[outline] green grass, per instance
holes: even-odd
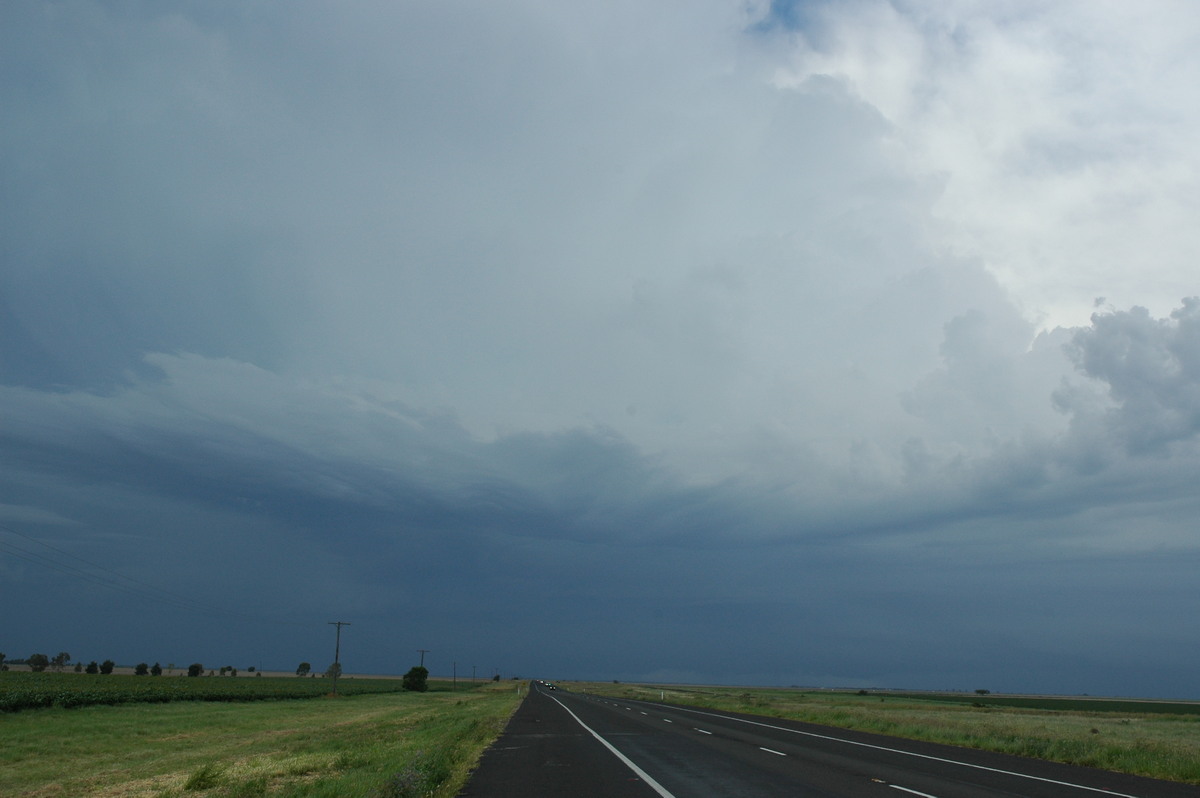
[[[862,694],[782,689],[654,686],[581,683],[569,686],[584,692],[750,713],[1025,756],[1200,785],[1200,705],[1182,702],[1154,705],[1145,702],[1023,697],[881,693]]]
[[[471,691],[343,695],[306,701],[188,702],[36,709],[0,717],[0,795],[45,798],[64,796],[102,796],[106,798],[249,798],[253,796],[365,796],[369,798],[448,797],[456,794],[482,750],[498,735],[517,703],[516,686],[487,684]]]
[[[258,678],[202,676],[198,677],[171,676],[95,675],[68,673],[6,671],[0,673],[0,713],[51,707],[70,708],[103,704],[108,705],[130,703],[162,703],[174,701],[248,701],[319,697],[331,692],[332,680],[320,678],[264,677]],[[357,679],[343,676],[337,684],[339,694],[351,695],[402,691],[402,679]]]

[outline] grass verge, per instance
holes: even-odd
[[[327,697],[303,701],[261,701],[237,704],[188,702],[42,709],[9,714],[0,723],[0,795],[29,797],[94,796],[105,798],[221,798],[366,796],[370,798],[449,797],[457,793],[483,750],[494,740],[519,702],[514,684],[488,685],[468,691]]]
[[[866,695],[790,689],[655,686],[596,683],[575,683],[565,686],[581,692],[702,707],[797,720],[826,725],[1074,764],[1191,784],[1200,784],[1200,716],[1193,705],[1181,705],[1177,713],[1162,712],[1159,706],[1133,711],[1103,711],[1075,701],[1068,709],[1054,708],[1056,699],[1023,699],[1017,707],[996,696],[969,703],[949,702],[943,698],[873,693]]]

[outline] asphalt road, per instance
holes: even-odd
[[[490,798],[569,796],[575,798],[690,798],[810,796],[854,798],[920,796],[931,798],[1086,798],[1100,795],[1141,798],[1200,798],[1200,788],[1089,769],[763,717],[583,695],[535,686],[497,742],[484,754],[479,767],[459,796]]]

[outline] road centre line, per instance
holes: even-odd
[[[660,785],[657,781],[628,758],[610,743],[587,725],[573,712],[554,696],[548,696],[572,716],[579,724],[616,756],[648,785],[664,798],[675,798],[672,794]]]
[[[867,743],[810,732],[798,730],[706,711],[676,706],[669,706],[672,710],[697,714],[815,738],[852,745],[934,761],[971,768],[1093,792],[1100,793],[1118,798],[1138,798],[1138,796],[1114,792],[1110,790],[1067,782],[981,765]],[[654,702],[644,702],[652,706]],[[665,707],[661,704],[653,706]]]

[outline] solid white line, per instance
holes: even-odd
[[[1138,796],[1114,792],[1104,789],[1062,781],[950,759],[841,738],[753,721],[721,714],[676,706],[670,706],[673,711],[688,712],[811,737],[934,761],[1048,783],[1108,795],[1117,798],[1138,798]]]
[[[889,784],[892,788],[911,794],[919,796],[923,798],[935,798],[937,797],[893,784]]]
[[[664,788],[654,779],[623,754],[610,743],[587,725],[573,712],[554,696],[549,696],[565,710],[584,728],[606,747],[647,784],[663,798],[675,798],[672,794]]]
[[[763,747],[760,747],[760,750],[780,756],[787,756],[787,754],[771,749]]]

